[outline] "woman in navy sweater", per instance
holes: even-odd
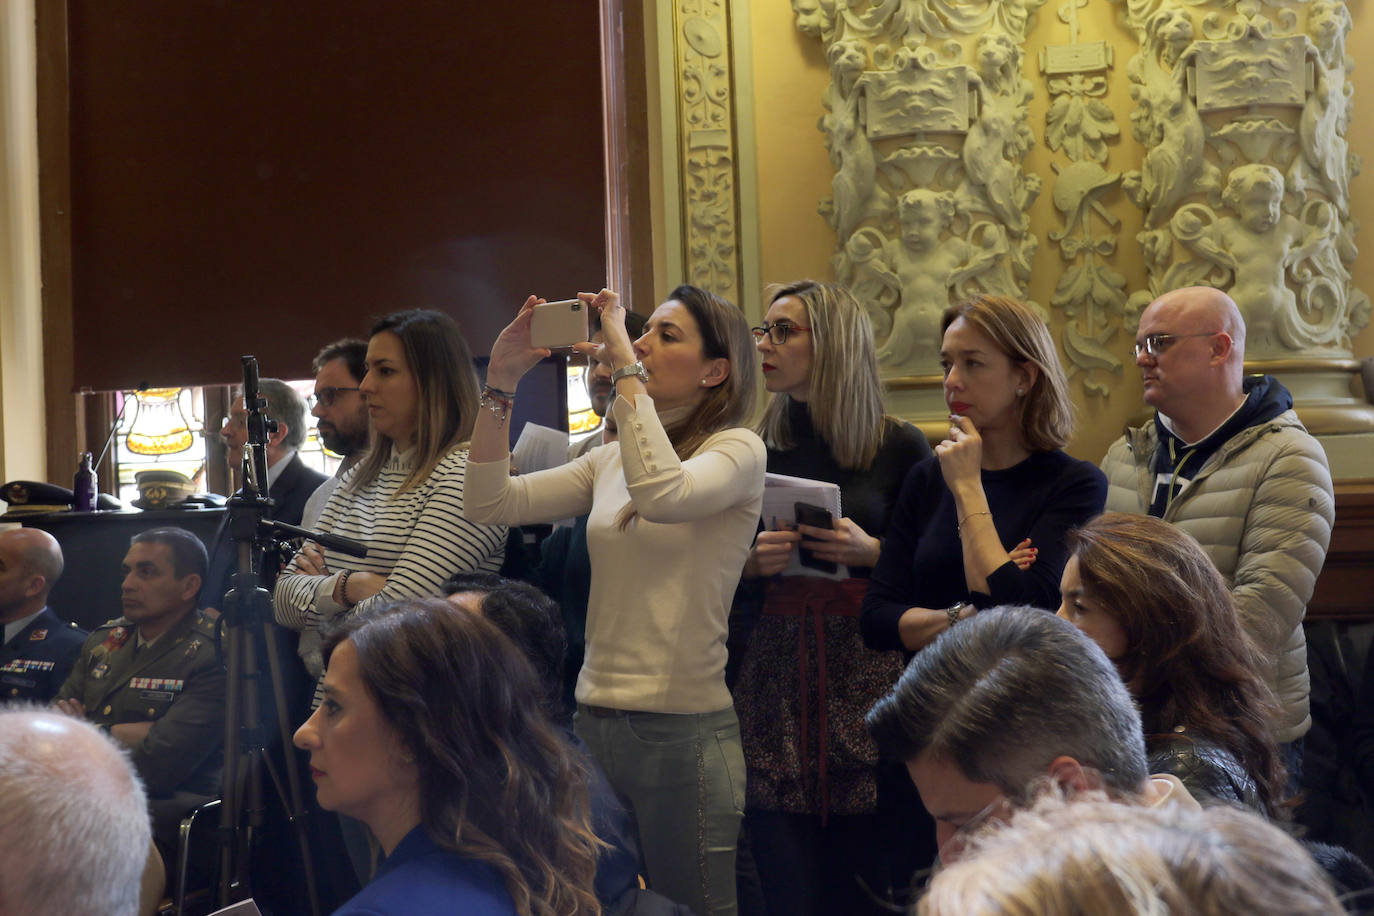
[[[1006,297],[978,296],[944,312],[941,354],[945,399],[950,411],[949,436],[935,448],[936,456],[915,466],[905,480],[863,603],[861,623],[869,647],[915,652],[980,608],[1003,604],[1031,605],[1052,611],[1059,606],[1058,582],[1067,558],[1066,533],[1103,511],[1107,481],[1093,464],[1071,458],[1062,451],[1073,431],[1073,414],[1065,377],[1046,323],[1026,305]],[[1010,552],[1028,538],[1035,558],[1025,569],[1016,563]]]

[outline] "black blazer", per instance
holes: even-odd
[[[327,476],[307,466],[297,453],[293,455],[269,489],[268,496],[277,502],[273,509],[273,519],[294,525],[300,525],[306,502],[317,487],[327,480]],[[201,606],[219,609],[231,578],[237,566],[236,548],[229,531],[229,516],[227,512],[216,533],[209,558],[209,569],[200,597]]]
[[[273,519],[292,525],[300,525],[305,505],[312,493],[328,479],[327,475],[308,467],[296,452],[269,489],[269,495],[276,503],[273,512]]]
[[[57,694],[73,667],[88,633],[58,618],[51,609],[45,607],[33,621],[11,640],[0,648],[0,700],[24,699],[47,703]]]

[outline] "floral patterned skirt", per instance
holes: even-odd
[[[735,704],[739,716],[748,771],[747,807],[818,815],[873,812],[877,800],[874,770],[878,753],[862,721],[869,708],[892,688],[903,669],[902,653],[868,650],[860,636],[858,614],[868,581],[860,579],[834,580],[794,575],[769,582],[760,619],[754,628],[735,689]]]

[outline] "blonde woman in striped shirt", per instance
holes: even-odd
[[[463,516],[464,485],[471,432],[478,407],[478,384],[470,352],[453,318],[435,311],[415,310],[391,314],[374,325],[368,344],[365,376],[359,388],[367,402],[372,428],[372,446],[330,497],[317,529],[361,541],[369,547],[366,558],[354,558],[308,543],[278,580],[273,595],[277,622],[313,640],[322,625],[342,615],[401,598],[437,594],[443,582],[457,572],[497,571],[503,562],[506,527],[472,523]],[[306,659],[315,677],[321,676],[317,660]]]

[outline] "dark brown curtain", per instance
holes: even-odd
[[[459,319],[476,353],[482,354],[528,291],[560,299],[605,283],[603,163],[597,3],[554,0],[475,5],[447,0],[140,0],[136,3],[67,0],[74,385],[99,390],[149,385],[230,383],[239,379],[239,354],[256,354],[264,376],[303,378],[319,345],[343,335],[362,335],[373,317],[402,307],[443,308]]]

